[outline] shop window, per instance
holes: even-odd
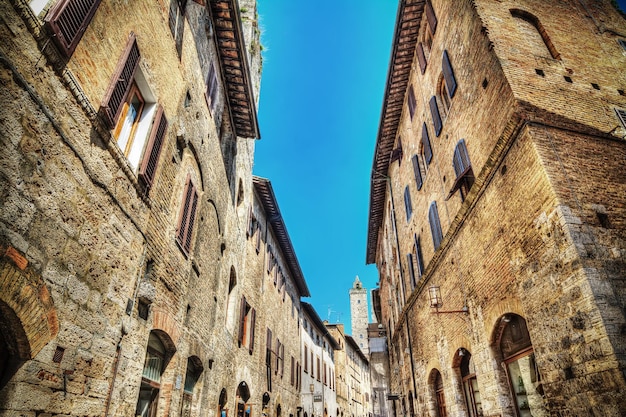
[[[443,238],[441,226],[436,202],[432,202],[429,209],[429,221],[434,248],[435,252],[440,245]]]
[[[501,321],[501,334],[499,342],[499,346],[505,366],[506,365],[509,382],[510,395],[513,400],[517,417],[526,417],[544,415],[545,411],[543,403],[543,397],[544,393],[541,376],[538,369],[532,345],[525,321],[522,317],[514,314],[504,315]]]
[[[59,48],[63,55],[70,57],[76,48],[95,13],[100,3],[100,0],[60,0],[50,10],[45,19],[46,25],[53,35],[52,39]],[[36,8],[42,10],[41,5],[37,5]]]
[[[482,417],[483,415],[482,402],[476,376],[476,372],[471,353],[464,348],[459,349],[459,353],[462,357],[460,367],[464,395],[469,416],[470,417]]]
[[[180,214],[176,239],[177,242],[187,256],[190,253],[194,223],[197,207],[198,197],[198,193],[190,175],[188,175],[183,195],[184,200],[183,200]]]
[[[462,138],[457,144],[454,151],[453,162],[453,166],[456,176],[456,178],[450,191],[447,198],[453,195],[459,189],[461,193],[461,200],[464,201],[470,190],[473,185],[475,179],[465,142]]]
[[[254,340],[254,335],[256,312],[247,302],[245,296],[242,295],[240,315],[240,322],[238,338],[239,346],[248,348],[250,354],[253,354]]]
[[[144,186],[149,189],[152,185],[155,177],[156,169],[162,146],[164,141],[168,123],[162,108],[157,103],[139,67],[141,57],[134,33],[131,32],[127,46],[118,65],[101,106],[101,113],[119,147]]]
[[[143,417],[154,417],[156,413],[161,385],[161,378],[167,364],[173,353],[173,348],[167,348],[162,338],[167,336],[163,335],[159,335],[156,331],[152,331],[149,336],[148,343],[137,405],[135,415]]]

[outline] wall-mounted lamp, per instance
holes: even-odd
[[[440,286],[436,286],[432,285],[434,286],[429,287],[429,293],[430,307],[435,309],[435,314],[452,313],[462,313],[469,314],[469,308],[465,305],[461,310],[439,311],[439,308],[443,306],[443,301],[440,290]]]

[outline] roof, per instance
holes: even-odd
[[[253,184],[256,191],[266,213],[268,223],[270,224],[281,250],[285,257],[288,268],[301,296],[308,297],[310,296],[309,290],[307,286],[284,222],[277,203],[270,181],[264,178],[253,176]]]
[[[225,79],[225,88],[229,111],[234,124],[235,134],[240,137],[249,138],[260,138],[255,102],[246,54],[246,50],[239,12],[238,0],[210,0],[211,15],[214,23],[218,54],[221,60],[222,72]]]
[[[335,350],[339,350],[340,346],[333,336],[328,332],[325,324],[320,318],[318,314],[314,308],[310,303],[304,302],[300,302],[303,308],[310,318],[314,323],[320,330],[326,330],[326,331],[323,337],[325,337],[329,340],[331,347]]]
[[[366,258],[366,264],[370,264],[375,262],[379,230],[381,226],[384,212],[387,173],[404,103],[404,99],[407,88],[416,46],[419,28],[426,0],[400,0],[397,15],[392,49],[377,139],[375,149],[370,182],[370,202]]]

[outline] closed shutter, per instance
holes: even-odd
[[[417,55],[420,68],[422,74],[424,74],[425,70],[427,66],[427,62],[424,51],[423,46],[423,45],[420,41],[417,46]]]
[[[421,243],[420,238],[415,235],[414,236],[416,253],[417,271],[418,277],[422,276],[424,272],[424,264],[422,252],[421,247]]]
[[[206,96],[209,107],[212,113],[214,111],[217,100],[218,84],[217,73],[213,62],[211,62],[207,79],[207,89]]]
[[[53,35],[53,40],[65,56],[69,58],[76,48],[92,18],[101,0],[61,0],[55,4],[46,17],[46,23]]]
[[[437,138],[440,134],[442,129],[442,122],[439,111],[437,103],[436,96],[432,96],[429,103],[431,113],[436,136]]]
[[[242,296],[240,308],[240,316],[239,327],[238,338],[239,346],[242,346],[244,341],[245,325],[246,308],[246,304],[247,304],[245,296]]]
[[[615,111],[618,117],[624,128],[626,128],[626,110],[615,108]]]
[[[428,0],[425,5],[425,10],[428,23],[432,34],[434,35],[436,30],[437,24],[437,19],[431,4]]]
[[[177,237],[178,242],[186,253],[189,253],[191,246],[191,242],[198,197],[196,189],[190,177],[188,176],[184,194],[184,199]]]
[[[154,120],[150,136],[139,172],[139,178],[143,181],[145,186],[149,189],[152,185],[155,177],[156,168],[164,140],[168,122],[163,112],[163,108],[159,106],[156,116]]]
[[[416,106],[416,102],[412,85],[412,83],[409,87],[408,103],[410,114],[411,120],[413,119],[415,111]]]
[[[455,92],[457,87],[457,84],[447,51],[448,50],[444,50],[442,61],[442,68],[444,77],[450,98],[454,97]]]
[[[411,253],[410,253],[408,254],[407,255],[407,262],[409,274],[411,281],[411,285],[412,289],[414,289],[416,284],[415,273],[413,261],[413,257]]]
[[[109,128],[113,129],[127,95],[130,90],[140,58],[140,54],[136,40],[135,34],[131,32],[126,48],[119,62],[111,83],[103,100],[101,109],[104,118]]]
[[[457,144],[455,148],[453,159],[453,165],[457,178],[464,174],[470,166],[470,162],[467,149],[465,143],[462,138]]]
[[[423,123],[422,136],[422,141],[424,152],[424,158],[427,164],[430,164],[432,157],[433,156],[428,132],[427,127],[425,123]]]
[[[417,155],[413,155],[412,160],[413,167],[415,179],[416,181],[417,190],[419,190],[422,188],[423,182],[420,168],[419,163],[419,159]]]
[[[250,336],[249,341],[250,339],[249,348],[249,353],[251,354],[253,353],[254,345],[255,331],[256,311],[255,309],[251,309],[250,314],[249,332]]]
[[[404,193],[405,209],[407,218],[407,222],[410,218],[412,213],[412,206],[410,192],[408,185],[405,189]]]
[[[434,249],[437,250],[442,240],[442,232],[439,218],[438,213],[436,202],[432,202],[429,209],[429,220],[431,231],[433,241]]]

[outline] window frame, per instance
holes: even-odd
[[[53,36],[51,36],[52,40],[66,58],[70,58],[73,54],[95,14],[101,0],[60,0],[53,6],[47,14],[44,20],[46,26]]]

